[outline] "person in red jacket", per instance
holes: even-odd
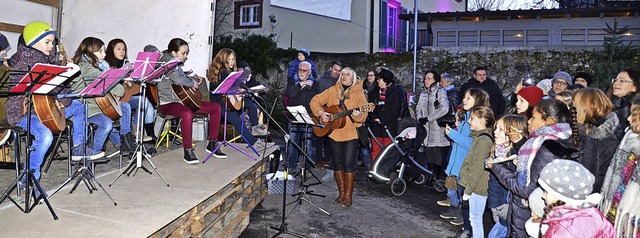
[[[614,237],[615,233],[612,225],[605,218],[596,206],[601,198],[601,195],[597,193],[592,194],[592,190],[595,180],[595,176],[581,164],[572,160],[556,159],[546,165],[541,172],[538,182],[544,191],[543,198],[547,204],[541,230],[544,237]]]

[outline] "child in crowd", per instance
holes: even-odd
[[[626,118],[630,124],[629,128],[619,145],[612,159],[605,176],[601,190],[603,198],[599,206],[600,211],[605,214],[609,222],[613,223],[619,236],[631,237],[637,230],[636,234],[640,234],[638,223],[632,224],[631,217],[640,217],[640,209],[638,201],[638,197],[640,197],[640,166],[637,165],[639,161],[640,157],[640,97],[635,97],[632,101],[629,118]]]
[[[517,155],[518,151],[528,136],[526,119],[522,116],[518,115],[509,114],[500,119],[495,123],[494,128],[495,143],[492,152],[492,157],[487,160],[487,167],[490,167],[494,157],[496,159],[503,158],[507,158],[513,155]],[[495,223],[489,234],[489,237],[505,237],[508,231],[506,218],[509,208],[508,199],[512,198],[508,195],[508,191],[498,180],[494,173],[490,173],[487,205],[491,209]],[[502,163],[515,172],[515,166],[512,161],[504,161]]]
[[[573,105],[573,98],[575,94],[575,92],[570,90],[566,90],[556,94],[555,99],[559,100],[563,102],[568,105]]]
[[[484,162],[490,155],[493,144],[493,137],[491,129],[495,119],[493,113],[490,108],[480,106],[471,109],[469,122],[471,131],[470,135],[473,141],[460,170],[460,179],[459,184],[465,188],[463,192],[463,201],[469,201],[469,218],[472,229],[472,237],[477,238],[484,237],[483,220],[483,216],[488,194],[488,185],[489,175],[488,171],[484,170]]]
[[[310,53],[310,51],[304,48],[301,48],[297,50],[297,57],[293,60],[289,66],[287,77],[288,81],[287,87],[295,84],[299,82],[300,80],[297,76],[298,69],[300,62],[305,61],[309,62],[311,65],[311,72],[310,79],[313,80],[317,79],[318,76],[316,67],[314,63],[314,62],[309,59]]]
[[[521,89],[517,94],[517,100],[515,110],[517,114],[525,116],[527,119],[531,117],[532,112],[537,103],[541,100],[544,95],[543,90],[535,86],[529,86]]]
[[[472,139],[469,135],[471,131],[468,121],[470,117],[470,109],[477,106],[489,107],[489,95],[484,91],[473,87],[465,92],[462,102],[462,109],[457,112],[457,124],[456,128],[452,130],[448,125],[445,128],[445,134],[453,141],[448,163],[445,172],[448,177],[454,177],[456,181],[460,181],[460,169],[472,143]],[[465,232],[470,234],[471,228],[468,218],[468,210],[463,211],[461,206],[462,200],[462,189],[458,183],[457,187],[452,188],[448,188],[448,198],[437,202],[438,205],[451,207],[449,211],[439,216],[446,219],[453,219],[450,223],[454,225],[460,225],[464,224],[464,229],[460,232]]]
[[[546,214],[542,222],[543,225],[541,231],[544,237],[614,237],[615,233],[613,227],[596,207],[600,200],[601,195],[597,193],[591,193],[595,178],[586,168],[579,163],[572,160],[556,159],[547,164],[542,170],[539,177],[538,182],[544,191],[543,197],[547,206],[545,209]]]

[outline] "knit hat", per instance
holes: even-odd
[[[30,47],[38,42],[45,37],[51,34],[55,34],[55,32],[50,25],[44,22],[36,21],[28,24],[24,27],[23,31],[23,35],[26,45]]]
[[[153,45],[146,45],[143,50],[145,52],[159,52],[159,51],[157,47]]]
[[[441,76],[441,80],[444,80],[448,82],[454,83],[455,81],[455,76],[454,78],[451,74],[447,73],[443,73]]]
[[[534,212],[537,216],[541,218],[543,217],[545,213],[544,209],[546,205],[542,197],[544,192],[541,188],[537,188],[529,195],[528,200],[529,208],[530,208],[532,212]]]
[[[551,90],[552,86],[552,80],[550,79],[544,79],[542,80],[536,84],[537,87],[543,90],[543,92],[549,92]]]
[[[304,58],[308,58],[310,55],[309,49],[308,51],[306,48],[301,48],[297,50],[299,51],[298,52],[303,54],[306,57]]]
[[[583,204],[587,198],[591,194],[595,180],[594,175],[581,164],[572,160],[557,159],[550,161],[542,170],[538,182],[543,189],[560,200],[568,204]]]
[[[581,78],[585,79],[585,80],[589,86],[590,85],[592,84],[592,80],[593,78],[591,74],[584,72],[578,72],[574,77],[574,79]]]
[[[558,71],[558,72],[554,74],[553,78],[553,82],[554,81],[558,79],[564,80],[568,85],[572,85],[573,83],[572,76],[571,78],[570,74],[564,71]]]
[[[395,80],[395,76],[394,76],[393,72],[390,71],[385,69],[383,69],[378,73],[378,77],[382,79],[387,85],[393,83]]]
[[[541,100],[544,95],[544,94],[543,90],[536,86],[529,86],[522,88],[517,94],[522,97],[533,107],[535,107],[540,100]]]
[[[7,50],[5,49],[10,48],[10,45],[7,39],[4,35],[0,33],[0,51]]]
[[[239,68],[243,69],[250,66],[249,65],[246,61],[239,61],[237,64],[237,68],[238,68],[241,69]]]

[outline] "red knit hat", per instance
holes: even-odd
[[[522,88],[518,93],[518,95],[522,97],[533,107],[541,100],[544,95],[543,91],[539,88],[536,86],[529,86]]]

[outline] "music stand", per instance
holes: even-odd
[[[218,94],[223,96],[236,94],[243,93],[241,86],[245,83],[249,76],[249,71],[242,71],[238,72],[232,72],[220,83],[216,89],[212,91],[212,94]],[[253,160],[257,160],[256,157],[251,155],[238,147],[232,143],[228,142],[227,138],[227,111],[228,107],[225,102],[225,107],[224,120],[225,120],[223,136],[223,140],[203,161],[204,164],[211,158],[216,151],[220,150],[223,145],[228,145]],[[246,142],[256,155],[259,155],[259,152],[242,136],[240,137]],[[244,124],[241,129],[244,130]]]
[[[37,63],[28,71],[12,71],[16,73],[27,73],[22,78],[19,83],[12,88],[6,96],[13,95],[24,95],[28,98],[27,103],[27,122],[26,135],[26,152],[25,167],[11,184],[0,198],[0,204],[7,198],[17,207],[25,213],[29,213],[39,202],[42,199],[47,206],[54,219],[57,220],[58,218],[49,201],[44,190],[30,168],[30,156],[33,151],[31,137],[31,120],[33,105],[33,94],[44,95],[57,95],[61,88],[55,91],[53,90],[69,78],[55,77],[61,74],[72,69],[71,67],[50,65]],[[19,183],[24,177],[26,182],[25,187],[26,192],[25,197],[25,207],[23,208],[9,195],[13,190],[17,188]],[[34,202],[30,207],[30,198],[33,194]],[[10,80],[8,76],[7,81],[2,82],[2,86]],[[40,196],[35,195],[36,188],[39,192]]]
[[[109,69],[105,71],[91,83],[80,92],[76,94],[65,95],[64,97],[80,99],[83,103],[85,107],[85,115],[83,123],[83,128],[84,138],[87,138],[88,122],[88,106],[86,102],[87,98],[103,97],[125,77],[128,75],[132,68],[128,66],[118,69]],[[88,165],[86,153],[87,144],[86,141],[83,145],[83,154],[82,163],[70,177],[51,194],[52,196],[74,179],[76,179],[76,181],[69,193],[73,193],[82,180],[90,193],[97,189],[93,183],[95,182],[113,203],[116,207],[118,205],[115,201],[102,185],[95,177],[95,173],[86,165]]]
[[[151,160],[151,155],[148,154],[143,141],[143,122],[144,114],[146,111],[146,103],[142,103],[144,98],[146,98],[146,91],[147,83],[153,84],[157,83],[154,80],[169,72],[179,65],[181,61],[177,58],[167,61],[155,70],[154,68],[160,55],[158,52],[139,52],[133,66],[134,70],[130,76],[132,81],[140,83],[141,100],[138,100],[138,105],[136,125],[136,147],[131,158],[129,163],[122,171],[112,182],[109,186],[111,186],[125,173],[128,177],[133,171],[135,176],[138,170],[141,169],[150,174],[153,173],[143,165],[143,159],[147,162],[161,179],[168,187],[170,186],[158,171],[157,168]]]

